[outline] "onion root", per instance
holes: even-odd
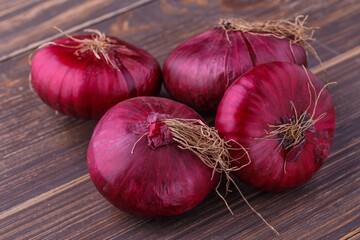
[[[279,149],[282,145],[285,149],[289,149],[299,144],[305,140],[305,131],[314,131],[315,123],[324,117],[327,113],[322,113],[315,118],[315,115],[319,99],[323,91],[330,85],[336,84],[336,82],[332,82],[325,84],[320,90],[317,94],[314,86],[311,81],[307,71],[305,67],[303,66],[305,72],[308,79],[308,83],[307,85],[309,93],[309,103],[305,111],[298,115],[298,112],[295,107],[292,101],[289,102],[294,113],[294,116],[279,124],[268,124],[269,127],[274,130],[268,131],[265,130],[266,136],[263,138],[257,138],[260,139],[273,139],[279,141]],[[313,94],[315,99],[315,100],[312,112],[310,114],[309,110],[312,104]],[[284,173],[286,173],[286,160],[284,163]]]

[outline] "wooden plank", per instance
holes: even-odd
[[[74,32],[92,25],[106,20],[115,16],[144,5],[155,0],[140,0],[136,1],[126,0],[121,1],[111,0],[89,0],[71,1],[67,0],[45,1],[32,0],[25,3],[27,4],[16,2],[0,10],[0,28],[2,32],[0,36],[0,41],[4,43],[0,45],[0,62],[35,48],[44,43],[58,38],[63,34],[57,33],[56,35],[53,26],[56,26],[62,29],[68,29],[69,32]]]

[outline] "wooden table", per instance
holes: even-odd
[[[280,232],[280,239],[360,239],[360,37],[360,2],[356,0],[293,0],[258,1],[254,0],[233,1],[227,0],[83,0],[76,1],[64,0],[43,1],[37,0],[0,0],[0,119],[0,239],[211,239],[271,239],[276,237],[249,208],[238,194],[232,192],[227,199],[236,216],[232,216],[214,192],[196,208],[180,216],[167,219],[145,219],[132,216],[119,211],[101,197],[89,178],[86,162],[87,146],[96,122],[79,120],[57,114],[43,103],[29,88],[29,71],[28,56],[38,45],[61,36],[51,27],[55,25],[71,33],[76,33],[85,28],[94,28],[121,38],[147,50],[156,57],[161,64],[173,48],[186,39],[216,24],[220,17],[238,16],[251,20],[263,20],[281,18],[292,18],[301,14],[309,14],[309,25],[321,27],[316,32],[317,41],[312,42],[328,70],[329,81],[337,81],[337,86],[329,89],[335,105],[337,117],[335,139],[330,156],[320,171],[307,184],[282,193],[270,193],[258,191],[241,184],[241,188],[252,206]],[[309,56],[309,67],[321,77],[319,64],[314,57]]]

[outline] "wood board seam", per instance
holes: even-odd
[[[6,218],[7,217],[15,213],[34,205],[57,194],[69,189],[83,182],[84,182],[90,178],[88,174],[81,176],[57,187],[50,190],[37,196],[27,200],[11,208],[0,213],[0,219]]]
[[[156,0],[140,0],[130,5],[129,5],[105,14],[101,16],[91,20],[89,20],[83,23],[68,29],[63,32],[69,34],[70,34],[89,27],[95,24],[97,24],[110,19],[117,16],[136,9],[140,7],[155,1],[158,1]],[[0,63],[1,63],[18,56],[27,52],[35,49],[43,44],[54,40],[63,36],[65,35],[63,33],[59,33],[52,36],[28,45],[27,47],[16,50],[4,56],[0,57]]]
[[[354,143],[350,144],[343,148],[338,150],[339,151],[333,152],[335,153],[330,153],[328,156],[328,158],[331,158],[343,152],[348,150],[353,147],[359,144],[360,144],[360,140],[356,141]]]
[[[327,70],[327,68],[330,68],[338,64],[347,60],[360,54],[360,45],[356,47],[355,47],[350,50],[347,51],[328,60],[317,66],[313,68],[311,68],[311,71],[315,74],[322,72],[324,66]]]
[[[341,238],[339,239],[342,240],[349,240],[354,239],[360,236],[360,227],[355,230],[347,234]]]
[[[359,236],[360,238],[360,231],[354,234],[354,235],[347,239],[350,240],[354,240],[358,238]]]

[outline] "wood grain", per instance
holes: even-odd
[[[86,159],[87,145],[96,122],[78,120],[57,114],[38,99],[28,86],[29,68],[26,55],[41,42],[57,36],[47,23],[57,20],[72,31],[78,31],[84,24],[122,38],[148,50],[162,63],[169,52],[183,40],[214,25],[221,16],[240,16],[256,19],[291,17],[301,14],[310,14],[309,24],[322,27],[317,31],[315,46],[328,69],[329,81],[337,81],[337,85],[329,89],[336,108],[337,126],[331,154],[324,166],[309,182],[298,188],[282,193],[264,193],[238,183],[250,202],[281,234],[280,239],[356,239],[360,231],[360,166],[359,162],[360,142],[360,100],[358,96],[360,91],[359,73],[360,61],[359,43],[360,39],[359,2],[350,0],[310,1],[246,1],[242,2],[195,0],[167,1],[156,1],[109,16],[115,9],[127,8],[131,1],[111,1],[106,1],[103,5],[96,1],[0,1],[0,26],[21,21],[28,21],[33,24],[21,26],[15,24],[13,30],[7,29],[11,40],[15,39],[22,47],[20,52],[10,56],[8,54],[16,51],[15,44],[3,39],[5,52],[0,49],[0,56],[6,56],[0,64],[0,231],[0,239],[165,239],[273,239],[274,235],[244,203],[238,194],[230,193],[228,200],[237,216],[231,216],[221,200],[213,192],[206,200],[193,210],[180,216],[167,219],[146,219],[130,216],[114,208],[102,198],[93,186],[87,174]],[[65,18],[67,13],[73,9],[89,9],[100,14],[94,16],[88,15]],[[319,73],[320,69],[315,59],[310,57],[310,65],[315,73]],[[35,12],[45,14],[37,19]],[[29,31],[37,32],[36,36],[28,35]],[[167,96],[163,90],[162,95]]]

